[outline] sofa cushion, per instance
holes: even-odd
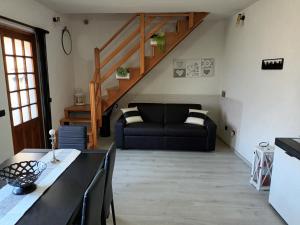
[[[164,111],[164,122],[165,124],[178,123],[184,123],[187,117],[188,117],[189,109],[197,109],[201,110],[201,105],[199,104],[165,104]]]
[[[137,107],[134,107],[130,108],[125,108],[121,109],[121,110],[123,114],[127,124],[142,122],[143,122],[143,121],[142,117],[141,117]]]
[[[158,123],[149,123],[143,122],[145,123],[140,123],[128,124],[124,129],[124,135],[127,136],[161,136],[164,134],[164,130],[162,124]]]
[[[189,113],[187,118],[185,122],[185,123],[189,124],[193,124],[197,125],[204,126],[204,123],[207,116],[205,115],[209,112],[207,111],[201,110],[189,109]]]
[[[207,132],[205,127],[202,127],[198,125],[189,124],[181,123],[179,124],[169,124],[165,125],[164,130],[164,134],[165,136],[186,137],[205,137],[207,136]]]
[[[127,106],[129,107],[133,107],[137,106],[141,116],[143,118],[144,122],[155,123],[163,123],[164,105],[165,104],[153,103],[131,103]]]

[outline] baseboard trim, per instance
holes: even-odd
[[[240,159],[250,168],[252,167],[252,163],[249,161],[243,156],[234,148],[226,143],[221,136],[217,134],[217,136],[219,139],[221,141],[229,147],[239,159]]]
[[[252,166],[251,162],[250,162],[243,156],[237,151],[234,149],[233,150],[236,156],[242,160],[250,169]]]

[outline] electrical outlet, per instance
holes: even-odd
[[[0,117],[4,117],[5,115],[5,110],[0,110]]]
[[[233,137],[236,135],[236,131],[235,130],[231,130],[230,134],[232,138]]]
[[[224,90],[222,90],[221,95],[224,99],[226,96],[226,91]]]
[[[0,110],[0,117],[6,116],[5,115],[5,110],[3,109],[4,110]]]

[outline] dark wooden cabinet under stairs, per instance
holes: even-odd
[[[141,13],[133,15],[101,48],[94,48],[95,71],[92,79],[89,84],[90,94],[90,105],[80,106],[73,106],[65,108],[65,118],[61,119],[61,124],[87,124],[89,128],[89,147],[96,147],[97,143],[98,130],[101,126],[103,113],[111,107],[143,78],[197,27],[202,23],[204,19],[208,14],[207,12],[189,12],[187,13]],[[138,66],[129,67],[130,80],[117,80],[117,86],[108,88],[104,91],[108,94],[103,95],[103,85],[110,77],[115,75],[117,68],[122,66],[128,62],[135,53],[139,53]],[[157,46],[152,46],[151,55],[146,55],[145,49],[150,46],[150,39],[152,35],[164,30],[166,43],[164,51],[160,50]],[[112,44],[112,42],[131,26],[132,28],[137,20],[139,25],[127,35],[125,35],[122,41],[118,44]],[[165,32],[164,27],[173,23],[176,26],[173,32]],[[129,44],[133,44],[131,49],[125,51]],[[106,49],[107,54],[103,54],[103,49]]]

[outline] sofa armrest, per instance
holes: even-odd
[[[207,149],[208,151],[212,151],[215,150],[216,140],[216,134],[217,126],[214,121],[207,117],[205,120],[204,124],[206,128],[208,133],[207,144]]]
[[[119,148],[123,148],[124,146],[124,129],[126,125],[126,121],[123,115],[117,120],[117,121],[115,125],[115,139],[116,147]]]

